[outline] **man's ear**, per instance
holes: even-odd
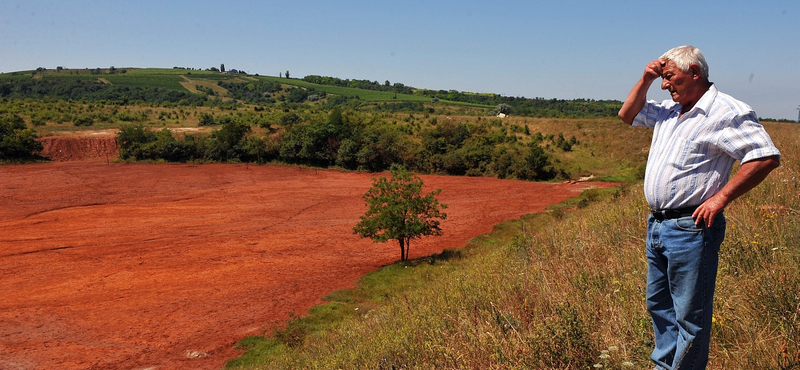
[[[699,66],[696,64],[690,64],[689,69],[692,76],[692,78],[702,78],[702,73]]]

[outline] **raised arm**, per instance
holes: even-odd
[[[655,60],[647,64],[643,75],[630,92],[618,114],[623,121],[629,125],[633,123],[635,117],[644,106],[646,101],[646,95],[649,88],[653,81],[662,75],[662,69],[666,63],[661,60]]]

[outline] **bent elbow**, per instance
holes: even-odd
[[[770,170],[773,170],[779,167],[781,162],[780,161],[781,157],[777,155],[768,158],[768,162],[770,167]]]
[[[780,166],[780,158],[779,154],[774,156],[766,157],[755,161],[756,165],[762,170],[769,173]]]
[[[621,109],[618,113],[618,117],[624,122],[629,125],[632,125],[634,118],[629,114],[628,114],[622,110]]]

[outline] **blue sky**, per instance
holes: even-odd
[[[699,47],[708,59],[711,79],[720,89],[750,104],[761,117],[797,119],[800,100],[800,4],[797,0],[730,1],[722,2],[706,0],[661,2],[641,0],[579,1],[457,1],[453,0],[401,1],[190,1],[186,0],[88,1],[0,0],[0,73],[44,68],[149,67],[217,67],[221,64],[253,74],[275,75],[288,70],[293,78],[314,74],[350,79],[398,82],[414,87],[492,93],[515,96],[571,99],[580,98],[623,100],[647,63],[672,47],[689,43]],[[655,82],[648,97],[659,101],[670,98]]]

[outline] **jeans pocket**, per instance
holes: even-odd
[[[676,228],[684,231],[691,232],[696,232],[698,233],[703,231],[703,225],[696,225],[694,219],[690,216],[686,216],[674,219]]]

